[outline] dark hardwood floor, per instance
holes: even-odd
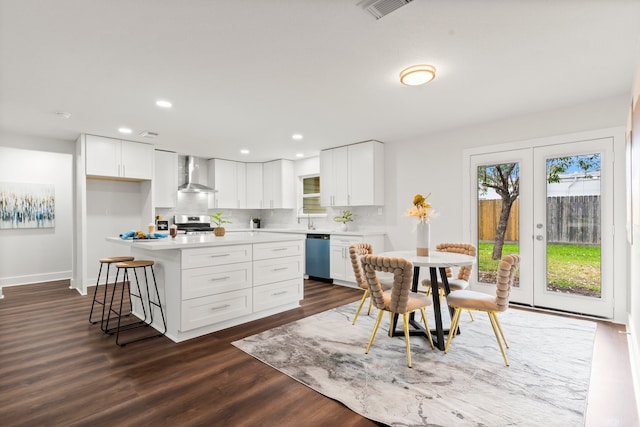
[[[231,345],[232,341],[359,299],[362,291],[309,280],[305,285],[305,299],[300,308],[243,325],[177,344],[164,337],[151,339],[121,347],[115,345],[114,338],[103,334],[98,326],[87,323],[91,297],[82,297],[64,281],[4,288],[5,299],[0,300],[0,425],[7,426],[126,426],[130,425],[211,426],[216,425],[239,426],[373,426],[377,424],[358,415],[337,402],[323,396],[256,360]],[[587,426],[638,426],[625,336],[619,333],[621,326],[600,322],[597,330]]]

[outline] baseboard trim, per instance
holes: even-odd
[[[32,284],[71,279],[72,275],[72,271],[61,271],[59,272],[55,272],[39,274],[19,276],[5,277],[0,277],[0,287]]]

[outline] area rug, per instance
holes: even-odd
[[[462,333],[453,340],[449,353],[431,349],[425,338],[415,337],[411,338],[412,368],[407,367],[404,337],[388,337],[388,315],[384,317],[369,354],[364,353],[375,319],[375,313],[360,315],[355,326],[351,324],[358,303],[352,303],[237,341],[233,345],[305,385],[343,404],[352,410],[374,421],[394,426],[579,426],[584,424],[595,328],[594,322],[514,309],[499,314],[510,347],[507,351],[510,367],[505,366],[487,317],[484,313],[477,313],[473,322],[464,312],[461,322]]]

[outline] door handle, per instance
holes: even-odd
[[[543,236],[541,235],[537,235],[536,238],[536,240],[541,241],[543,240]]]

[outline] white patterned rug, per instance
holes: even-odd
[[[425,338],[415,337],[411,338],[412,368],[407,368],[404,337],[388,337],[388,315],[384,317],[369,354],[363,354],[375,321],[375,314],[361,313],[355,326],[351,325],[357,302],[334,309],[234,342],[236,347],[324,395],[342,403],[352,410],[374,421],[396,426],[582,426],[586,408],[595,326],[594,322],[511,309],[501,314],[500,319],[510,346],[507,352],[511,366],[505,367],[486,313],[477,313],[473,323],[466,313],[462,314],[460,335],[453,340],[449,353],[431,349]]]

